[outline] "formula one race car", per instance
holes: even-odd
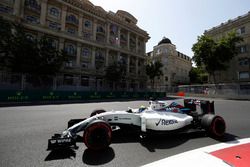
[[[214,102],[202,100],[188,99],[184,99],[184,105],[182,105],[173,101],[170,104],[169,101],[149,101],[149,107],[142,106],[137,109],[130,109],[123,111],[113,111],[97,110],[92,112],[90,118],[80,119],[73,119],[68,122],[68,128],[60,134],[55,134],[52,138],[48,140],[48,150],[71,147],[72,148],[77,148],[76,144],[78,133],[83,131],[83,141],[88,148],[94,150],[98,150],[106,148],[110,145],[111,141],[112,133],[117,130],[128,129],[133,130],[142,136],[153,133],[174,133],[187,132],[191,130],[205,131],[209,135],[212,137],[219,138],[223,136],[225,132],[226,126],[224,119],[220,116],[215,115],[214,108]]]

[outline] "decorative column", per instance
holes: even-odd
[[[96,48],[94,46],[92,49],[91,64],[92,69],[95,69],[95,52]]]
[[[136,34],[136,53],[138,53],[138,36]]]
[[[80,63],[81,53],[81,43],[77,43],[77,50],[76,63],[77,66],[80,67]]]
[[[15,0],[15,5],[18,5],[18,2],[20,2],[20,6],[19,7],[20,9],[19,9],[20,10],[20,15],[22,19],[24,17],[24,9],[25,9],[25,0],[20,0],[18,1],[18,0]],[[17,3],[17,4],[16,4]],[[18,8],[18,7],[17,7]]]
[[[130,64],[130,56],[128,54],[127,61],[127,74],[129,74]]]
[[[62,9],[61,22],[61,30],[64,31],[65,31],[65,26],[67,11],[67,6],[63,6]]]
[[[65,40],[62,38],[60,38],[59,41],[59,50],[64,50],[64,44]]]
[[[120,47],[120,43],[121,33],[121,29],[122,28],[118,27],[118,45],[117,43],[118,47]]]
[[[96,33],[97,25],[97,21],[96,18],[93,22],[93,40],[96,41]]]
[[[117,52],[117,64],[120,60],[121,52]]]
[[[108,67],[109,65],[109,49],[106,49],[106,55],[105,62],[105,66]]]
[[[145,55],[146,51],[146,40],[144,39],[142,40],[143,44],[143,52]]]
[[[41,0],[41,8],[40,23],[41,25],[45,26],[46,22],[47,7],[47,1],[49,0]]]
[[[135,68],[136,72],[136,76],[138,76],[138,57],[136,57]]]
[[[106,30],[107,34],[106,39],[106,43],[109,44],[110,32],[110,23],[107,23],[106,27],[107,25]]]
[[[78,32],[78,36],[81,37],[82,36],[83,26],[83,15],[81,14],[79,14],[79,19]]]
[[[128,32],[127,37],[127,47],[129,51],[130,49],[130,32]]]
[[[23,0],[16,0],[14,4],[14,13],[13,14],[17,16],[20,16],[21,8],[22,10],[21,5],[21,1]]]

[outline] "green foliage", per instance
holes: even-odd
[[[204,66],[207,72],[214,77],[214,82],[215,80],[215,71],[220,71],[225,70],[228,68],[228,64],[231,59],[237,54],[237,50],[236,45],[238,42],[243,41],[241,37],[236,35],[236,33],[232,32],[230,33],[229,33],[218,41],[214,41],[211,37],[204,35],[198,37],[198,42],[193,45],[192,49],[194,53],[193,60],[196,62],[197,66]]]
[[[63,63],[67,61],[67,54],[63,51],[59,51],[51,45],[51,41],[44,36],[40,40],[32,39],[27,38],[23,27],[19,24],[12,23],[0,17],[0,37],[1,35],[0,42],[0,63],[2,70],[7,70],[13,72],[29,74],[31,77],[29,78],[38,78],[39,83],[33,80],[36,85],[43,84],[42,82],[47,80],[47,75],[54,75],[60,71]]]
[[[207,76],[205,72],[202,68],[198,67],[192,67],[192,68],[189,72],[190,83],[195,84],[200,84],[206,82],[207,80],[205,77]]]
[[[126,74],[126,66],[124,65],[118,64],[114,64],[109,66],[105,69],[105,76],[104,76],[107,81],[111,82],[114,87],[114,83],[115,85],[119,84]]]
[[[159,77],[163,75],[162,69],[160,69],[164,66],[163,65],[161,62],[157,61],[155,62],[150,62],[150,63],[146,65],[146,73],[149,77],[151,81],[152,85],[153,87],[154,85],[154,81],[155,77]]]

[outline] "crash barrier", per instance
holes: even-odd
[[[164,92],[109,92],[87,91],[55,91],[43,90],[23,91],[5,90],[1,90],[0,93],[0,102],[43,102],[64,101],[78,101],[93,100],[97,100],[128,99],[148,99],[151,97],[157,98],[161,98],[166,97]]]

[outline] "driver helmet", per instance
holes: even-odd
[[[146,107],[142,105],[143,106],[140,106],[139,110],[137,111],[142,112],[146,109]]]

